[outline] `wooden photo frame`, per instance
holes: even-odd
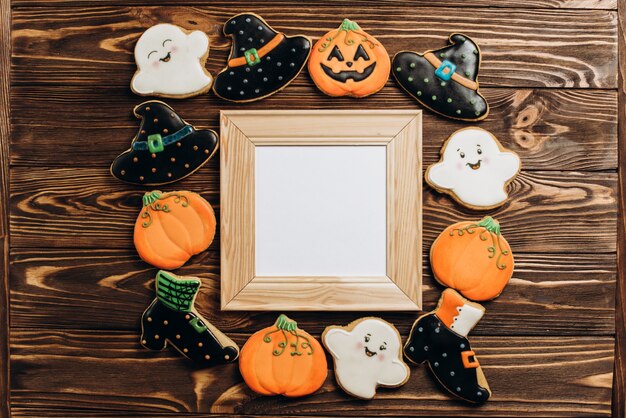
[[[414,311],[421,309],[422,236],[422,205],[421,110],[287,110],[281,111],[230,110],[221,112],[220,164],[221,168],[221,306],[223,310]]]

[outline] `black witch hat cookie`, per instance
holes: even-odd
[[[236,344],[195,311],[194,302],[201,284],[200,279],[193,277],[181,277],[165,271],[158,271],[156,278],[156,298],[142,315],[141,323],[142,327],[141,344],[151,350],[162,350],[166,348],[168,342],[186,357],[203,366],[209,366],[231,362],[237,359],[239,354],[239,349]]]
[[[392,73],[399,84],[410,95],[426,107],[444,116],[454,119],[470,121],[477,121],[487,117],[489,110],[488,103],[478,90],[479,86],[477,79],[480,65],[480,51],[477,45],[468,37],[462,34],[455,33],[450,35],[449,40],[450,45],[437,50],[428,51],[423,54],[407,51],[401,51],[394,56],[392,66]]]
[[[300,35],[294,36],[287,36],[274,30],[259,16],[249,13],[243,13],[230,18],[224,25],[224,34],[232,37],[233,41],[227,67],[216,76],[213,88],[216,95],[227,100],[237,102],[246,102],[258,100],[273,94],[284,88],[300,73],[306,62],[311,50],[311,41],[308,37]]]
[[[460,398],[472,403],[484,403],[491,395],[490,389],[478,360],[467,339],[467,335],[484,314],[485,310],[481,305],[465,299],[453,289],[446,289],[443,293],[435,310],[418,318],[414,324],[404,348],[404,354],[413,363],[420,363],[427,362],[436,379],[451,393]]]
[[[138,132],[132,141],[131,148],[120,155],[113,161],[110,171],[114,177],[129,183],[144,185],[159,185],[175,182],[193,173],[209,160],[215,153],[218,147],[218,136],[213,130],[205,129],[197,129],[183,120],[171,107],[160,101],[149,101],[136,106],[133,111],[136,117],[141,119],[141,124]]]

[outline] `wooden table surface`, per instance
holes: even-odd
[[[620,0],[503,0],[329,1],[243,3],[159,0],[158,5],[144,0],[3,0],[0,4],[0,243],[5,261],[0,266],[0,375],[1,415],[25,416],[152,415],[177,417],[183,414],[315,415],[624,416],[626,343],[624,325],[624,214],[626,139],[624,82],[619,70],[624,71],[624,3]],[[481,124],[522,157],[523,171],[511,185],[511,197],[502,208],[488,212],[499,220],[516,257],[515,275],[500,298],[484,304],[488,312],[470,335],[494,394],[487,404],[478,408],[453,400],[435,384],[424,366],[413,367],[410,381],[398,390],[381,390],[374,401],[355,401],[339,390],[331,374],[319,393],[304,398],[288,399],[256,396],[245,386],[235,364],[197,370],[173,351],[149,352],[139,345],[139,317],[154,296],[153,281],[156,270],[139,260],[132,245],[132,229],[145,189],[120,183],[107,172],[112,159],[127,148],[139,125],[130,110],[144,99],[132,94],[128,85],[135,68],[132,51],[139,34],[154,23],[169,22],[210,35],[209,71],[215,75],[225,64],[231,41],[221,35],[221,26],[233,13],[256,11],[278,30],[319,37],[348,17],[379,39],[391,54],[404,49],[419,51],[443,47],[450,32],[459,31],[471,36],[482,48],[481,87],[493,110]],[[187,100],[168,100],[181,115],[193,124],[217,129],[219,109],[410,108],[419,107],[390,80],[381,92],[362,100],[326,97],[315,88],[305,70],[287,89],[261,102],[237,106],[207,94]],[[201,313],[241,345],[251,333],[272,323],[278,313],[219,312],[219,240],[218,236],[207,252],[195,257],[177,272],[202,277],[203,287],[196,303]],[[463,209],[445,196],[424,187],[424,250],[449,223],[483,215]],[[216,158],[192,176],[163,190],[187,189],[202,193],[219,213],[219,164]],[[424,165],[435,162],[444,138],[465,125],[424,112]],[[361,313],[290,313],[302,328],[318,337],[326,325],[347,323]],[[424,307],[432,310],[441,291],[424,263]],[[395,324],[405,339],[417,314],[372,312]]]

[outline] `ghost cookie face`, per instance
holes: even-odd
[[[335,326],[327,327],[322,336],[323,343],[334,359],[335,365],[335,375],[338,383],[344,391],[353,396],[364,399],[374,398],[377,386],[396,387],[403,385],[409,378],[409,368],[402,360],[401,343],[401,338],[396,328],[391,324],[379,318],[368,317],[354,321],[345,327]]]
[[[209,72],[204,68],[209,52],[209,40],[206,34],[200,31],[189,32],[177,26],[169,24],[158,24],[150,28],[143,33],[137,42],[134,52],[137,70],[131,82],[131,89],[134,93],[144,96],[150,95],[173,98],[184,98],[193,96],[209,91],[213,80]]]
[[[339,28],[323,35],[314,46],[308,64],[308,71],[313,81],[320,90],[330,96],[343,96],[364,97],[375,93],[383,87],[388,79],[390,68],[390,60],[387,52],[380,42],[360,28],[355,22],[345,19]]]
[[[230,18],[224,25],[224,35],[232,37],[232,46],[227,67],[217,75],[213,88],[216,95],[226,100],[237,102],[248,102],[262,99],[281,90],[297,77],[304,66],[311,50],[311,40],[305,36],[288,36],[273,29],[259,16],[249,13],[243,13]]]
[[[466,35],[455,33],[449,36],[449,45],[443,48],[426,52],[422,54],[409,51],[401,51],[394,56],[392,65],[394,77],[400,86],[411,96],[423,105],[433,111],[449,118],[470,121],[477,121],[487,117],[489,110],[488,103],[479,91],[478,74],[480,63],[480,51],[477,45]]]
[[[445,143],[441,151],[441,160],[427,168],[425,178],[429,185],[438,191],[448,194],[461,204],[469,208],[481,210],[491,209],[502,205],[508,197],[507,190],[508,185],[520,171],[521,161],[517,154],[504,148],[494,135],[483,129],[475,127],[469,127],[454,132]]]

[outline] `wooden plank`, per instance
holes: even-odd
[[[154,297],[154,277],[157,271],[141,261],[133,250],[38,249],[11,249],[11,302],[12,324],[18,327],[111,329],[138,330],[140,315]],[[516,266],[513,278],[502,295],[496,301],[483,303],[488,312],[474,330],[474,335],[614,335],[614,298],[616,267],[615,253],[584,256],[516,253]],[[219,252],[208,251],[191,259],[187,265],[177,270],[178,274],[202,277],[203,286],[196,302],[199,310],[208,320],[226,332],[245,333],[275,319],[276,313],[220,312],[220,283]],[[354,313],[298,313],[289,314],[307,330],[319,333],[330,323],[347,323],[365,314]],[[428,311],[434,309],[443,287],[435,282],[428,267],[429,246],[425,246],[423,285],[423,310]],[[384,317],[396,325],[403,335],[407,335],[417,313],[385,313]]]
[[[518,8],[522,6],[526,8],[586,9],[613,10],[617,9],[617,0],[532,0],[526,1],[521,5],[519,1],[511,0],[499,0],[495,2],[488,0],[440,0],[435,5],[449,7],[483,7],[506,8]],[[114,6],[161,5],[177,5],[181,3],[174,0],[134,0],[130,2],[124,2],[120,0],[12,0],[13,7],[71,6]],[[430,0],[378,0],[375,5],[366,0],[336,0],[332,3],[336,5],[350,6],[359,10],[360,6],[368,9],[386,5],[397,7],[407,6],[414,7],[432,7],[434,3]],[[282,8],[287,5],[294,5],[291,0],[276,0],[269,2],[248,2],[246,11],[257,11],[263,8]],[[324,0],[309,0],[306,7],[317,6],[327,6],[328,2]],[[233,2],[212,2],[211,7],[218,7],[233,8]],[[186,0],[185,5],[206,5],[206,0]]]
[[[472,343],[493,391],[493,397],[484,405],[478,408],[453,400],[434,383],[424,366],[411,368],[411,377],[405,386],[395,390],[379,389],[378,398],[368,402],[357,402],[339,390],[331,373],[319,393],[303,398],[262,397],[251,392],[242,381],[237,366],[233,364],[198,370],[170,350],[155,354],[140,347],[136,333],[129,332],[97,331],[27,330],[13,328],[11,336],[14,346],[11,356],[13,367],[12,407],[15,416],[36,415],[47,409],[67,416],[98,412],[116,415],[123,413],[176,413],[199,412],[276,415],[282,414],[367,416],[372,415],[399,416],[411,415],[424,416],[444,415],[483,416],[610,416],[610,405],[614,339],[607,337],[473,337]],[[250,334],[229,335],[241,345]],[[526,386],[518,382],[531,382]]]
[[[503,13],[498,9],[464,9],[460,14],[458,8],[419,8],[387,4],[374,9],[337,6],[331,3],[302,9],[298,7],[264,8],[255,9],[276,29],[290,33],[305,33],[316,38],[337,27],[342,16],[349,16],[375,35],[386,47],[390,54],[403,50],[423,51],[444,46],[449,33],[462,29],[479,44],[484,54],[480,80],[482,86],[616,88],[617,79],[617,15],[615,11],[595,10],[577,10],[511,9]],[[40,84],[98,86],[127,86],[135,69],[132,51],[136,40],[143,30],[157,22],[167,21],[181,26],[205,31],[210,37],[211,52],[207,67],[214,74],[223,67],[230,49],[230,41],[221,35],[221,25],[234,13],[246,11],[247,6],[234,5],[226,8],[202,7],[67,7],[55,9],[15,9],[13,16],[13,83],[25,85]]]
[[[619,101],[620,105],[618,109],[619,125],[619,181],[618,190],[619,210],[620,214],[617,225],[618,235],[617,252],[618,270],[616,296],[616,334],[615,367],[612,412],[615,417],[626,417],[626,4],[622,0],[619,5],[619,38],[618,36],[620,58],[619,79]]]
[[[491,105],[491,116],[480,125],[495,134],[505,146],[518,153],[523,160],[523,170],[613,170],[617,168],[617,93],[609,90],[519,90],[495,88],[485,89],[484,93]],[[129,147],[132,137],[137,133],[139,122],[132,114],[132,108],[144,99],[132,95],[127,87],[111,88],[107,87],[54,85],[56,86],[15,86],[12,94],[13,128],[11,146],[11,164],[34,167],[108,166],[115,157]],[[417,104],[390,82],[382,91],[358,103],[349,98],[325,98],[311,86],[308,77],[301,76],[297,81],[282,92],[263,101],[246,105],[246,109],[331,109],[378,108],[415,109]],[[190,100],[170,102],[177,112],[192,124],[219,130],[219,109],[231,109],[239,107],[219,100],[213,95],[204,95]],[[464,122],[450,121],[425,110],[424,115],[423,157],[426,165],[438,161],[441,144],[455,130],[466,126]],[[79,151],[81,158],[74,157]]]
[[[111,176],[106,169],[90,168],[50,169],[14,167],[11,178],[11,226],[13,247],[132,248],[132,229],[140,208],[143,192],[133,186],[123,184]],[[617,189],[617,173],[561,172],[522,172],[511,185],[511,198],[503,207],[489,212],[501,222],[504,234],[515,252],[576,253],[614,252],[616,247]],[[424,191],[424,220],[423,239],[427,246],[443,229],[454,221],[481,216],[459,206],[449,198],[426,187]],[[193,190],[203,195],[219,214],[219,178],[216,159],[191,176],[166,190]],[[211,248],[219,248],[219,234],[217,234]],[[551,225],[548,232],[545,225]]]

